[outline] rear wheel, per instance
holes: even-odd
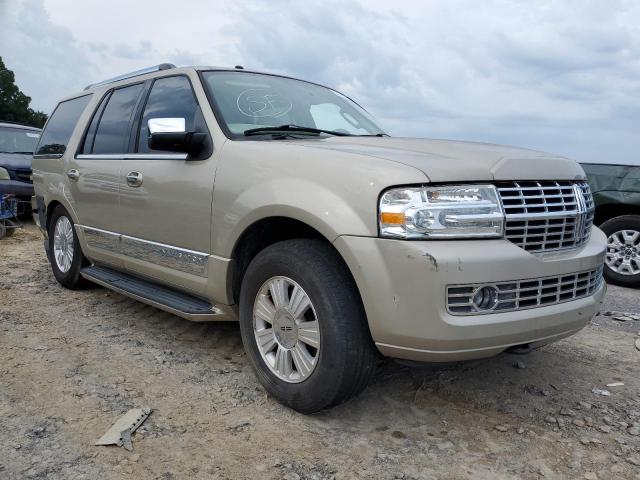
[[[73,221],[71,217],[61,204],[55,209],[49,222],[49,258],[55,278],[63,286],[70,289],[78,289],[91,284],[80,275],[80,270],[89,263],[83,255],[75,230]]]
[[[606,221],[600,227],[607,236],[607,248],[605,262],[605,278],[611,283],[636,288],[640,287],[640,215],[624,215]]]
[[[268,247],[257,255],[248,267],[241,286],[240,307],[241,334],[246,351],[259,380],[270,394],[282,403],[302,413],[312,413],[347,400],[364,389],[375,371],[378,355],[369,332],[363,307],[357,289],[348,269],[330,246],[321,241],[300,239],[281,242]]]

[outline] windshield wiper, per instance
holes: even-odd
[[[0,151],[0,154],[22,154],[31,155],[35,152],[21,151]]]
[[[288,125],[262,127],[245,130],[243,133],[246,136],[268,134],[272,133],[277,134],[283,132],[320,134],[323,133],[336,136],[351,136],[351,134],[347,133],[301,126],[293,125],[288,124]]]

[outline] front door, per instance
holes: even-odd
[[[134,152],[122,161],[120,189],[121,248],[126,269],[133,273],[198,294],[204,295],[207,281],[211,230],[213,183],[215,168],[215,158],[210,151],[200,157],[187,159],[186,154],[150,150],[148,146],[148,120],[156,118],[184,118],[187,131],[208,132],[207,128],[189,77],[185,75],[177,75],[154,80],[134,130],[136,137]]]

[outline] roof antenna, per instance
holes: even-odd
[[[244,67],[241,65],[237,65],[233,68],[240,70],[244,70]]]

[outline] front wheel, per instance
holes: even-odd
[[[605,278],[611,283],[634,288],[640,287],[640,215],[623,215],[604,222],[600,227],[607,237],[607,248],[605,260]]]
[[[347,268],[330,245],[318,240],[301,239],[280,242],[261,251],[250,264],[242,282],[240,298],[240,323],[243,342],[249,358],[259,380],[270,394],[282,403],[302,413],[312,413],[347,400],[364,389],[375,371],[378,354],[370,335],[363,307],[355,284]]]

